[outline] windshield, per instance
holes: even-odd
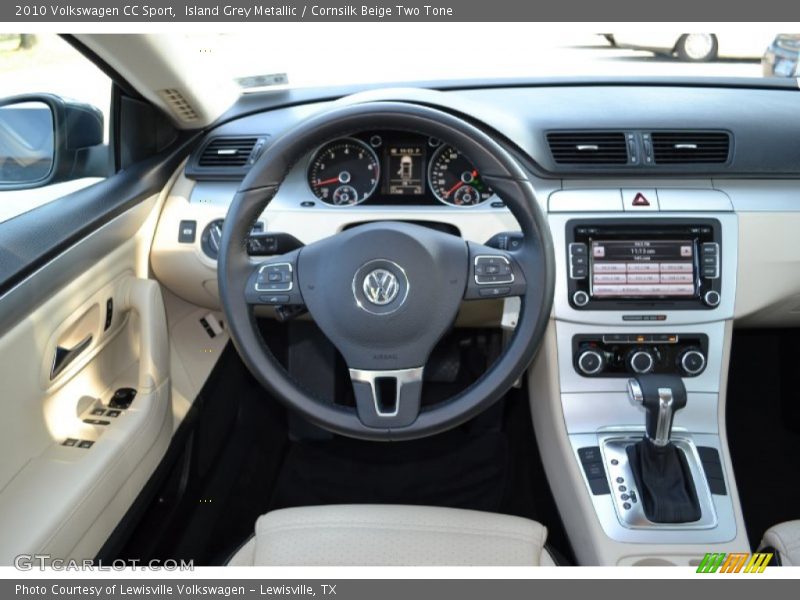
[[[768,50],[781,35],[772,28],[750,28],[745,36],[740,29],[711,29],[717,33],[686,33],[677,27],[670,31],[667,27],[624,29],[608,33],[579,32],[568,24],[496,23],[415,23],[411,34],[407,23],[352,24],[308,23],[289,23],[266,30],[228,34],[186,34],[183,44],[173,44],[191,56],[199,54],[222,76],[232,78],[246,90],[278,86],[298,87],[497,78],[520,78],[566,76],[623,76],[794,77],[797,61],[788,56],[776,56]],[[782,52],[797,54],[797,34],[783,34]]]

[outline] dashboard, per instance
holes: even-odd
[[[794,263],[794,250],[765,231],[800,226],[797,180],[800,175],[800,126],[793,126],[799,92],[794,90],[694,84],[584,84],[494,87],[452,90],[376,90],[332,101],[288,96],[246,96],[225,121],[205,134],[173,186],[159,223],[151,262],[159,279],[181,298],[212,309],[218,307],[214,243],[236,189],[261,152],[293,126],[337,104],[389,99],[424,103],[465,117],[485,128],[518,158],[549,219],[559,263],[555,316],[575,321],[621,322],[626,308],[644,311],[658,303],[670,303],[668,322],[683,322],[736,315],[760,323],[800,321],[790,298],[800,293],[800,282],[781,270]],[[514,243],[517,221],[463,153],[423,134],[377,127],[369,131],[350,131],[309,152],[290,168],[279,190],[256,223],[254,254],[279,254],[369,221],[394,220],[429,225],[477,243]],[[659,266],[625,265],[624,282],[620,264],[645,259]],[[581,251],[588,249],[584,276],[580,257],[571,256],[570,249]],[[577,159],[563,160],[563,153],[578,149]],[[610,260],[621,251],[634,260]],[[741,254],[740,268],[726,259]],[[721,260],[720,274],[710,271]],[[655,150],[655,164],[646,162]]]

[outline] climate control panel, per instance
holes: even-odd
[[[628,377],[632,375],[652,373],[661,374],[678,374],[684,377],[693,377],[701,374],[705,370],[708,345],[707,335],[702,334],[618,334],[576,335],[573,339],[573,361],[575,370],[581,375],[587,377]]]

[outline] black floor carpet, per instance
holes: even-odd
[[[339,438],[323,442],[301,442],[292,444],[284,462],[276,486],[271,508],[349,503],[397,503],[419,505],[432,505],[493,511],[500,511],[507,482],[508,444],[504,434],[488,432],[477,435],[465,434],[461,435],[446,434],[415,442],[378,444]]]
[[[534,438],[526,391],[514,390],[495,408],[460,428],[423,440],[394,443],[365,442],[335,436],[323,441],[289,441],[286,411],[255,382],[233,349],[228,347],[203,391],[189,453],[176,462],[190,464],[188,469],[177,468],[135,529],[132,538],[119,554],[119,558],[192,558],[197,565],[222,564],[251,532],[258,516],[272,509],[304,505],[351,503],[397,503],[465,508],[511,514],[538,520],[548,526],[550,545],[569,560],[572,555],[545,477]]]
[[[728,388],[727,409],[727,426],[731,455],[749,539],[752,546],[757,546],[765,530],[776,523],[800,518],[800,389],[800,371],[798,367],[800,356],[800,335],[797,330],[745,331],[736,331],[734,336]]]

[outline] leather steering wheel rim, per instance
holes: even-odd
[[[402,440],[426,437],[457,426],[483,411],[500,399],[523,374],[532,361],[545,333],[552,306],[555,274],[553,247],[545,214],[524,171],[510,153],[486,132],[458,117],[429,106],[404,102],[366,102],[337,107],[311,117],[273,142],[259,158],[242,183],[230,206],[224,224],[218,264],[218,276],[220,295],[232,340],[243,361],[262,386],[290,408],[318,426],[338,434],[366,440]],[[244,291],[254,276],[254,263],[247,253],[246,240],[253,225],[277,192],[283,180],[293,165],[315,148],[328,141],[370,129],[390,129],[408,131],[435,137],[455,147],[468,156],[484,180],[505,203],[517,220],[524,237],[521,248],[504,253],[512,258],[525,283],[520,299],[519,318],[513,334],[501,355],[481,377],[464,391],[446,401],[420,411],[412,422],[401,427],[366,425],[354,410],[314,396],[293,380],[267,347],[258,330],[253,307],[248,303]]]

